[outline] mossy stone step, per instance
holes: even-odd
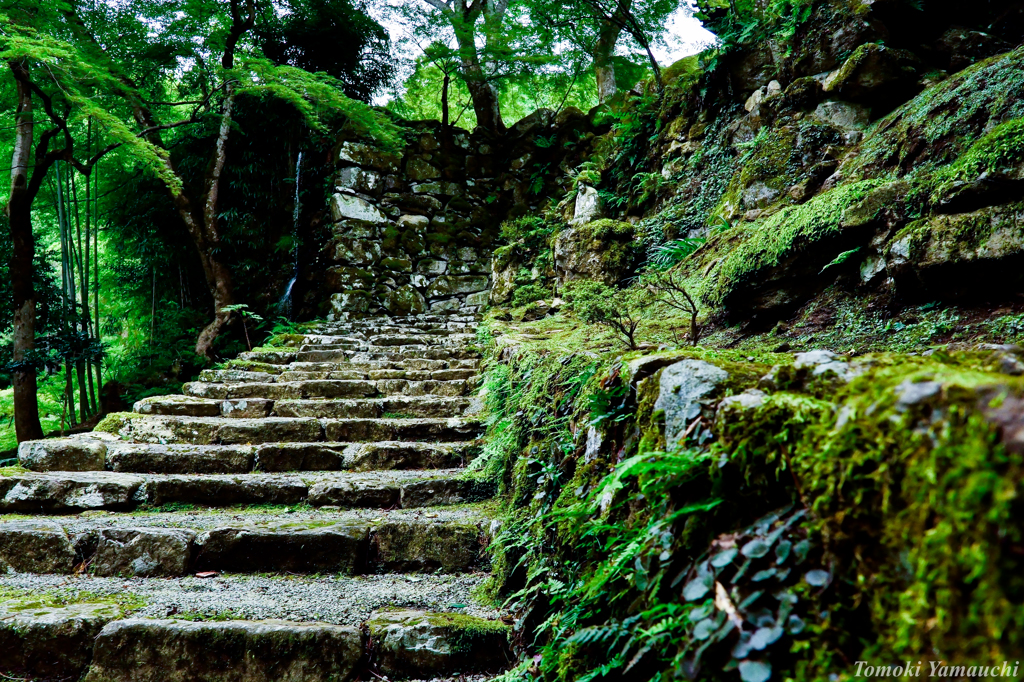
[[[276,504],[291,505],[305,503],[315,506],[334,505],[346,508],[408,508],[453,505],[483,500],[494,495],[494,484],[464,477],[457,468],[424,471],[380,471],[297,474],[279,473],[261,473],[230,475],[153,475],[93,471],[40,473],[0,472],[0,512],[49,513],[68,513],[89,510],[130,510],[144,504],[157,506],[175,503],[220,507],[242,504]]]
[[[216,417],[205,417],[142,415],[130,413],[110,415],[99,427],[126,441],[166,444],[185,443],[201,445],[218,444],[252,444],[276,442],[314,442],[324,440],[321,424],[317,419],[276,417],[256,419],[227,419]]]
[[[106,600],[65,605],[53,604],[32,598],[0,600],[0,672],[8,674],[8,679],[19,680],[32,676],[58,680],[78,679],[86,669],[92,657],[95,639],[106,624],[121,617],[120,610],[114,600]]]
[[[331,573],[349,575],[384,572],[439,571],[450,573],[480,570],[487,566],[480,548],[485,545],[489,519],[471,510],[456,510],[442,515],[404,512],[347,512],[292,514],[286,508],[272,513],[144,514],[89,518],[45,517],[18,517],[0,520],[0,569],[41,574],[71,574],[84,568],[91,576],[178,577],[204,571],[240,573]]]

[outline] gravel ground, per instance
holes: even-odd
[[[336,507],[301,509],[286,507],[259,507],[236,509],[204,509],[169,512],[136,512],[130,513],[94,511],[68,516],[22,515],[15,514],[0,515],[0,528],[6,522],[55,522],[71,534],[102,528],[130,528],[137,527],[186,528],[200,531],[231,526],[279,523],[335,523],[356,522],[373,523],[412,521],[444,523],[456,521],[469,522],[487,521],[489,516],[483,504],[451,507],[430,507],[394,510],[368,509],[341,510]]]
[[[313,621],[344,625],[356,625],[366,620],[373,611],[385,607],[395,607],[454,612],[493,619],[500,615],[497,611],[481,604],[473,595],[474,591],[486,578],[484,574],[423,576],[398,574],[358,577],[271,577],[248,575],[224,575],[206,579],[194,577],[171,579],[105,578],[82,576],[13,574],[0,577],[0,586],[35,593],[55,594],[74,600],[82,594],[140,598],[147,604],[134,616],[160,618],[183,614],[198,614],[248,620],[279,619],[295,621]]]

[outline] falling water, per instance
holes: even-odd
[[[298,277],[299,261],[298,238],[301,207],[300,200],[300,187],[301,167],[303,152],[299,150],[297,158],[295,173],[295,189],[292,232],[293,242],[292,252],[293,258],[293,276],[289,281],[283,295],[278,304],[279,312],[291,320],[293,316],[293,306],[292,293]]]

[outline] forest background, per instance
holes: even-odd
[[[678,0],[410,0],[378,4],[343,0],[0,0],[0,112],[0,159],[9,160],[0,190],[0,339],[6,349],[0,369],[0,461],[13,458],[16,442],[56,431],[88,429],[101,413],[123,408],[144,396],[175,392],[202,369],[319,313],[303,302],[301,270],[317,260],[328,184],[325,162],[338,132],[351,127],[387,146],[402,145],[402,120],[434,119],[469,130],[478,126],[496,135],[539,107],[592,109],[647,78],[660,83],[660,61],[707,47],[710,35],[697,29],[683,46],[667,30],[692,17],[693,9]]]

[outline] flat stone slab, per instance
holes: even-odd
[[[92,656],[94,640],[105,625],[120,617],[120,610],[112,601],[54,606],[32,597],[0,601],[0,671],[53,679],[78,679],[86,669]]]
[[[358,628],[320,623],[302,623],[283,621],[254,621],[198,622],[134,618],[108,623],[96,639],[92,664],[83,682],[303,682],[344,681],[353,679],[363,656],[363,634]]]

